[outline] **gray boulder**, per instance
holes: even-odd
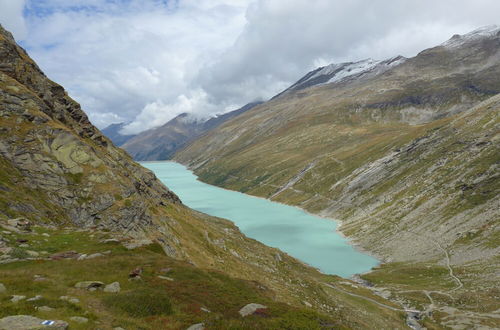
[[[0,294],[5,293],[7,290],[5,286],[1,283],[0,284]]]
[[[239,312],[239,314],[243,317],[254,314],[258,309],[267,309],[267,307],[263,305],[254,303],[250,303],[243,307]]]
[[[203,323],[200,323],[192,325],[186,330],[204,330],[205,328]]]
[[[30,330],[53,329],[68,329],[68,323],[60,320],[43,320],[32,316],[24,315],[16,315],[14,316],[10,316],[0,319],[0,330]]]
[[[75,288],[86,289],[90,291],[94,291],[98,289],[101,289],[104,285],[104,283],[99,281],[83,281],[75,284]]]
[[[20,295],[13,295],[11,299],[11,302],[16,303],[22,300],[26,299],[26,296]]]
[[[111,293],[116,293],[120,292],[121,288],[120,287],[120,283],[118,282],[113,282],[113,283],[106,285],[104,289],[104,292]]]

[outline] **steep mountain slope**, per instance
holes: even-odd
[[[260,102],[254,102],[248,104],[237,110],[205,120],[199,120],[185,113],[178,116],[171,120],[161,127],[146,131],[130,139],[120,147],[124,148],[135,160],[166,160],[171,158],[176,152],[184,147],[193,140],[207,132],[221,125],[225,122],[257,106]]]
[[[45,319],[47,314],[35,307],[53,307],[53,315],[72,316],[64,313],[83,313],[87,310],[95,321],[111,326],[116,318],[131,322],[130,327],[156,327],[177,328],[193,318],[204,319],[200,310],[192,310],[190,297],[206,298],[227,297],[226,306],[234,311],[212,320],[230,329],[232,325],[284,323],[297,328],[308,319],[279,319],[278,315],[289,312],[310,316],[316,328],[333,321],[335,327],[365,328],[370,325],[401,327],[404,321],[404,309],[336,276],[326,276],[277,250],[247,238],[229,221],[211,217],[188,208],[150,172],[136,163],[122,150],[117,148],[90,123],[78,104],[68,96],[63,88],[48,79],[21,47],[17,46],[11,34],[0,27],[0,228],[0,271],[2,275],[0,289],[0,317],[21,313],[33,313]],[[279,307],[275,316],[265,314],[265,320],[244,321],[234,310],[241,301],[258,297],[294,305],[293,310],[285,304],[272,304]],[[124,294],[118,302],[101,293],[83,293],[74,287],[76,280],[95,281],[94,276],[111,281],[125,281]],[[178,294],[170,320],[141,314],[141,303],[157,302],[156,297]],[[178,279],[189,288],[168,291],[156,275],[162,265],[172,265],[181,270]],[[84,308],[69,304],[56,297],[77,294],[88,303]],[[129,273],[132,267],[144,268],[143,278],[137,282],[128,282]],[[41,295],[37,300],[18,302],[16,296]],[[116,304],[129,313],[130,317],[114,310]],[[110,244],[120,244],[107,250],[107,239],[111,239]],[[1,319],[0,328],[12,319]],[[200,289],[209,291],[202,297],[198,296]],[[311,308],[330,316],[318,316]],[[29,222],[35,230],[25,232]],[[92,255],[103,260],[85,259]]]
[[[103,129],[102,130],[102,134],[103,134],[113,142],[116,146],[120,146],[122,145],[135,136],[136,135],[124,135],[119,132],[128,124],[126,123],[118,123],[116,124],[112,124]]]
[[[471,316],[474,323],[483,316],[473,312],[492,312],[500,307],[495,302],[499,260],[500,181],[498,175],[499,153],[500,28],[494,26],[475,31],[463,36],[456,36],[442,45],[429,49],[382,72],[371,75],[356,75],[329,83],[327,77],[307,89],[307,82],[324,69],[309,74],[276,98],[224,124],[177,154],[174,159],[190,166],[203,181],[301,207],[313,212],[341,220],[343,233],[356,240],[361,247],[377,254],[390,263],[366,278],[397,292],[399,297],[417,303],[428,303],[428,292],[440,288],[428,308],[443,313],[452,319]],[[484,303],[485,309],[475,308],[469,297],[463,305],[451,303],[446,295],[458,300],[472,292]],[[435,267],[443,267],[439,272],[449,270],[448,284],[431,270]],[[458,309],[456,315],[445,309],[450,306]],[[422,276],[423,282],[415,282],[414,276]]]

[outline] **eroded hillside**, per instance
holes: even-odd
[[[236,118],[198,140],[176,155],[175,159],[190,166],[203,181],[304,208],[310,211],[341,220],[341,230],[365,249],[382,257],[390,263],[366,277],[383,287],[389,287],[399,298],[427,305],[438,315],[437,309],[443,307],[441,325],[447,324],[447,317],[454,319],[467,315],[471,316],[469,325],[483,318],[480,313],[498,311],[496,287],[498,282],[499,228],[500,213],[498,165],[500,161],[499,143],[500,31],[499,27],[490,27],[462,36],[455,36],[444,44],[427,50],[386,70],[368,74],[357,74],[329,83],[297,90],[291,89],[248,113]],[[484,303],[483,308],[476,308],[470,298],[465,298],[462,305],[455,302],[471,291]],[[480,314],[462,314],[460,309],[471,310]],[[454,306],[456,311],[447,310],[442,306]],[[413,281],[414,276],[422,277],[422,282]],[[392,278],[392,273],[400,274],[400,279]],[[493,317],[489,324],[497,324]]]

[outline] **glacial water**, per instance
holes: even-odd
[[[173,162],[145,162],[141,164],[154,172],[156,176],[180,197],[184,204],[192,208],[210,215],[228,219],[234,222],[246,236],[253,238],[269,246],[275,247],[327,274],[334,274],[344,277],[349,277],[354,274],[366,272],[378,264],[378,260],[368,255],[358,251],[344,238],[336,232],[336,222],[309,214],[295,207],[289,206],[237,192],[227,190],[198,181],[196,176],[183,165]]]

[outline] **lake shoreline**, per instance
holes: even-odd
[[[270,203],[274,203],[288,208],[290,207],[299,212],[308,216],[328,221],[332,226],[331,230],[332,234],[336,234],[350,247],[357,253],[371,258],[376,263],[364,271],[355,272],[350,274],[350,276],[341,275],[335,272],[321,270],[321,266],[315,265],[307,260],[291,253],[281,246],[277,246],[264,241],[261,239],[251,236],[240,227],[239,223],[230,217],[217,215],[212,214],[212,215],[225,218],[232,222],[247,236],[257,240],[264,244],[274,247],[291,256],[309,266],[317,269],[324,274],[332,274],[346,278],[351,279],[355,276],[371,272],[374,267],[377,267],[384,263],[384,260],[370,252],[365,250],[341,232],[342,221],[322,215],[312,213],[295,205],[290,205],[265,198],[248,194],[218,186],[209,184],[199,179],[192,169],[185,165],[174,161],[168,160],[162,161],[143,161],[142,164],[160,164],[169,163],[179,165],[183,167],[187,171],[200,183],[215,188],[234,194],[235,193],[239,194],[245,197],[250,197]],[[164,183],[171,189],[168,180]],[[155,171],[148,167],[151,170],[158,175]],[[174,192],[177,190],[173,188]]]

